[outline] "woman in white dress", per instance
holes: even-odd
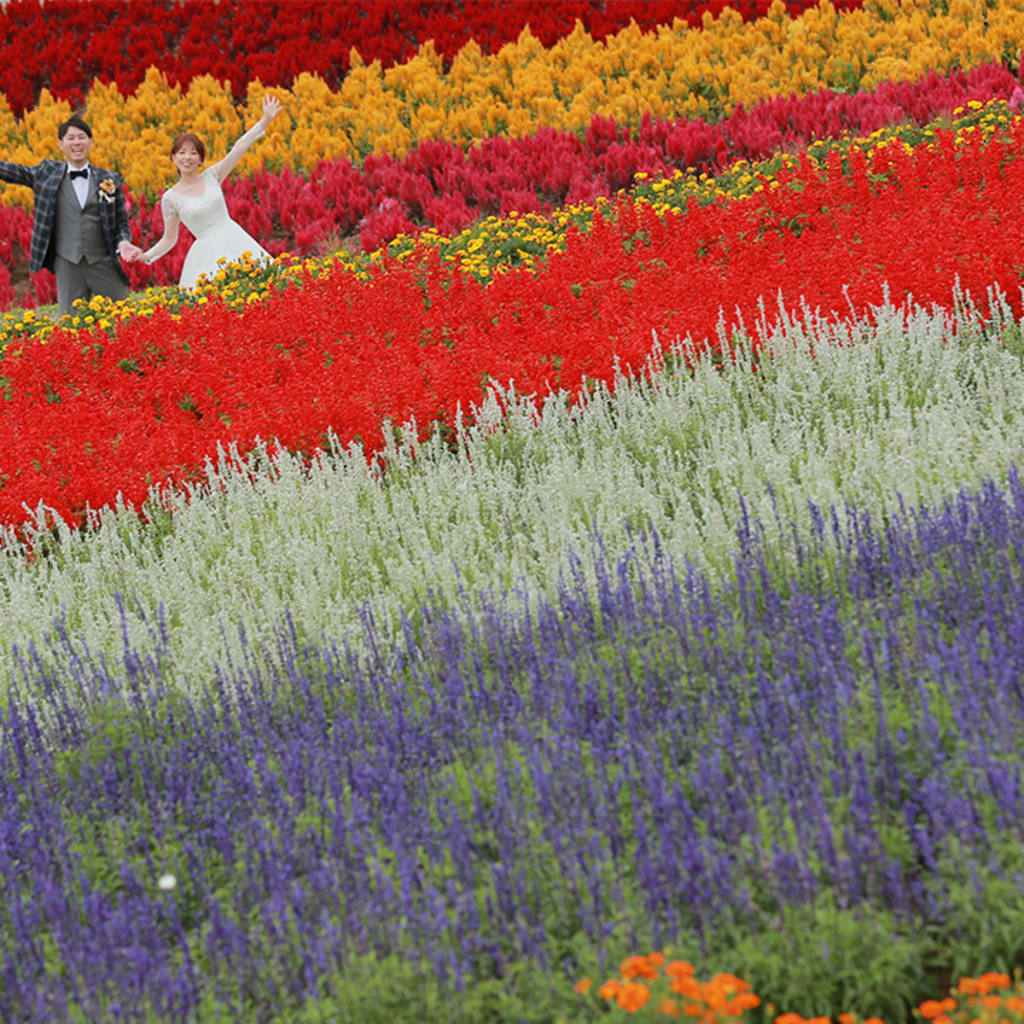
[[[271,255],[229,215],[220,184],[231,172],[248,149],[264,132],[266,127],[282,108],[278,98],[268,95],[263,98],[263,117],[239,139],[224,158],[204,169],[205,145],[192,133],[181,134],[172,143],[171,158],[179,174],[179,182],[164,193],[161,200],[164,228],[162,237],[149,249],[136,258],[150,264],[171,250],[177,242],[180,223],[196,236],[182,267],[179,284],[182,289],[193,289],[202,275],[212,277],[218,271],[220,263],[238,260],[247,252],[258,261],[270,261]]]

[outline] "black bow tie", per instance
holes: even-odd
[[[72,169],[70,172],[70,177],[72,180],[79,177],[86,178],[88,177],[88,169]]]

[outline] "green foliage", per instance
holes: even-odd
[[[323,997],[308,1002],[289,1017],[292,1024],[552,1024],[556,1021],[577,1024],[593,1018],[581,1015],[581,1005],[572,992],[572,980],[554,979],[536,965],[522,962],[501,965],[500,976],[471,980],[464,988],[440,983],[433,975],[405,957],[368,955],[354,957],[343,969],[322,980]]]
[[[747,980],[764,1002],[763,1018],[771,1020],[768,1004],[777,1012],[795,1012],[807,1017],[854,1012],[864,1017],[877,1015],[888,1021],[906,1020],[911,1007],[929,991],[926,957],[929,939],[892,915],[865,904],[855,910],[838,906],[827,893],[812,905],[784,911],[778,928],[744,936],[729,951],[723,951],[722,961],[731,972]]]
[[[999,854],[991,869],[969,873],[955,867],[955,859],[946,867],[944,873],[950,901],[949,910],[936,930],[936,958],[947,968],[951,977],[976,976],[987,971],[1011,972],[1015,967],[1024,967],[1024,863],[1024,847],[1019,827],[1014,834],[1007,834],[999,844]],[[960,845],[956,837],[949,837],[948,844],[955,853]]]

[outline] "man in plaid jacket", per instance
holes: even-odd
[[[120,260],[135,257],[142,251],[130,242],[121,177],[115,173],[89,165],[88,158],[93,141],[90,126],[76,115],[60,125],[57,140],[66,160],[45,160],[31,167],[0,160],[0,180],[33,188],[35,195],[35,212],[28,270],[34,273],[45,267],[56,274],[59,310],[62,315],[71,311],[74,301],[101,295],[117,300],[128,296],[129,282]]]

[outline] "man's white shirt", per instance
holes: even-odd
[[[88,197],[89,179],[88,175],[84,177],[78,176],[71,179],[71,183],[79,200],[80,207],[84,208]],[[80,168],[86,170],[91,174],[91,167],[87,163],[84,168]],[[77,169],[68,164],[68,173]]]

